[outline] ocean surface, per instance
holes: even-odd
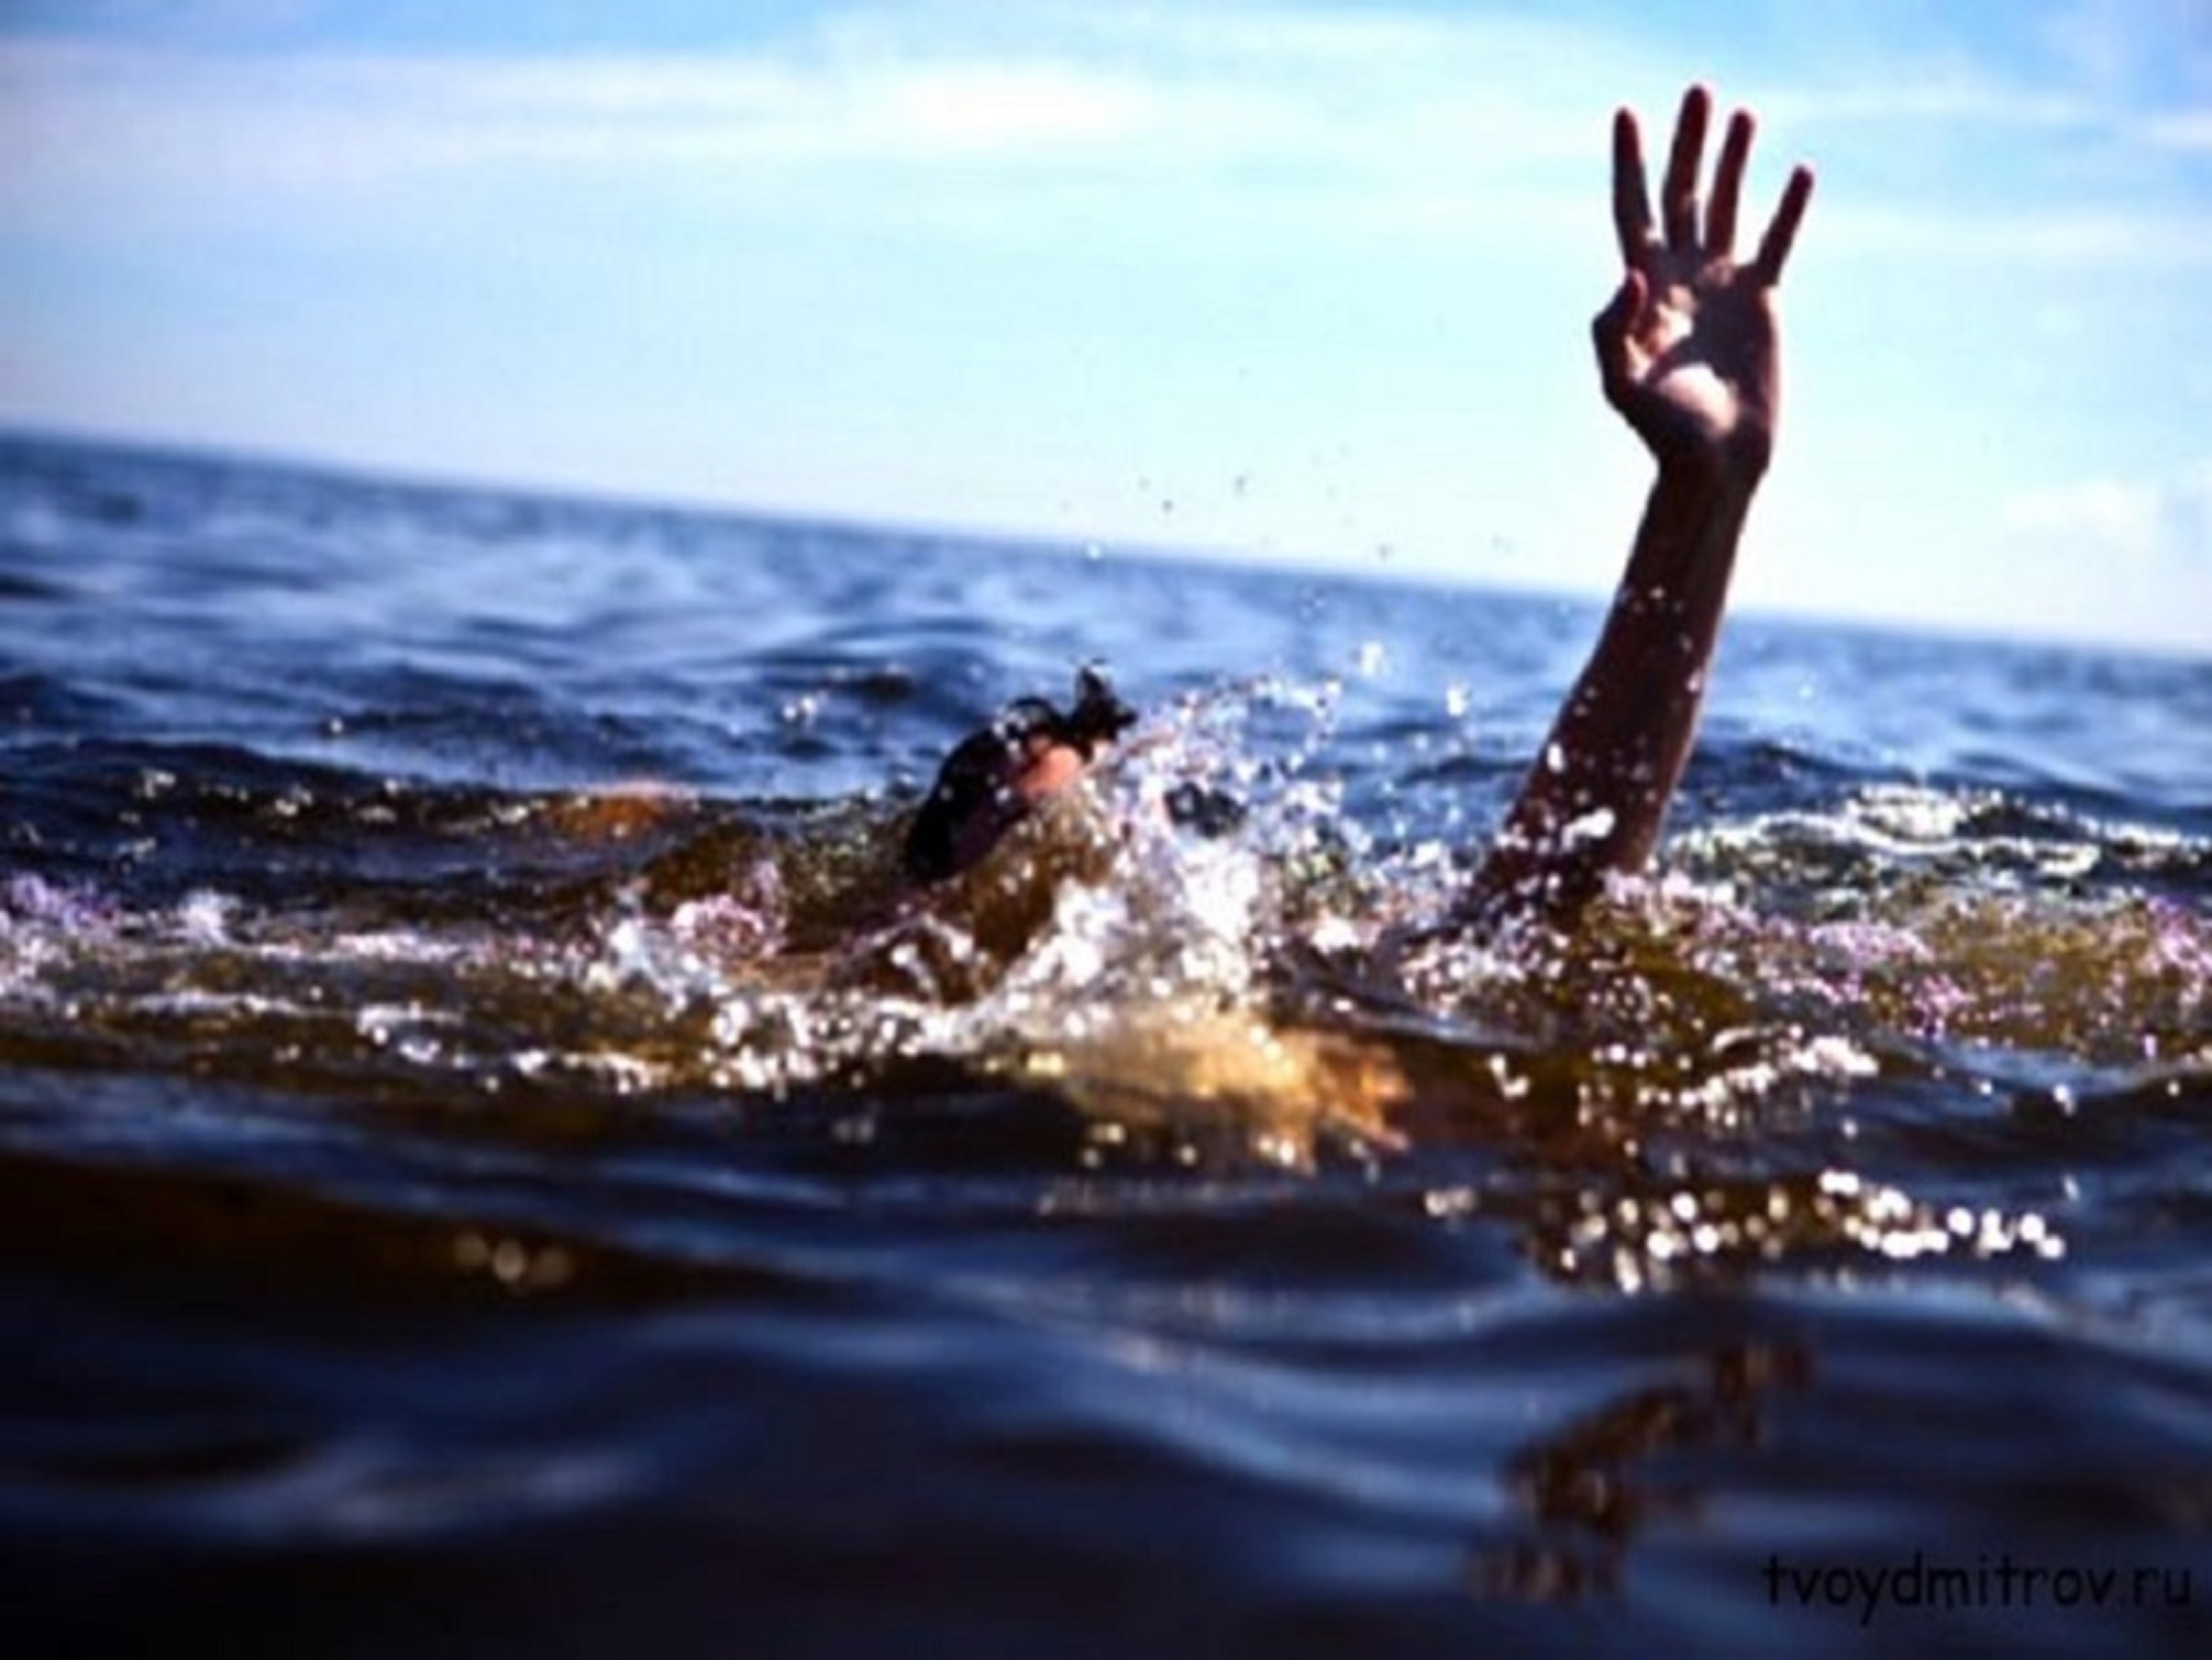
[[[452,490],[22,438],[0,440],[0,1601],[12,1653],[865,1655],[1325,1655],[2212,1653],[2212,663],[1735,620],[1660,871],[1614,890],[1574,939],[1532,927],[1379,950],[1450,904],[1595,636],[1593,606],[902,533]],[[1091,661],[1147,715],[1120,759],[973,878],[917,905],[893,876],[897,833],[947,747],[1013,694],[1060,694]],[[1176,828],[1157,803],[1190,781],[1243,804],[1212,836]]]

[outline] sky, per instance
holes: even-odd
[[[1810,160],[1821,181],[1784,284],[1785,418],[1736,579],[1742,608],[2212,653],[2212,0],[1559,1],[1554,3],[835,0],[0,0],[0,427],[301,457],[396,475],[1021,535],[1601,596],[1617,579],[1649,467],[1596,396],[1587,320],[1618,281],[1606,188],[1610,111],[1628,102],[1663,133],[1690,79],[1761,116],[1745,213],[1762,222],[1791,161]]]

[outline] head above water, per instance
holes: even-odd
[[[906,878],[920,886],[944,880],[977,864],[1036,805],[1079,780],[1099,752],[1135,722],[1136,714],[1115,695],[1102,670],[1087,666],[1076,674],[1074,704],[1064,712],[1043,698],[1024,697],[1010,704],[988,725],[969,735],[949,754],[908,831],[901,854]]]

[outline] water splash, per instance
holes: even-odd
[[[2198,909],[2132,880],[2205,856],[2189,837],[2018,806],[1998,791],[1862,784],[1830,810],[1757,815],[1692,828],[1661,876],[1614,885],[1572,938],[1528,923],[1479,938],[1406,932],[1442,910],[1468,864],[1464,851],[1435,838],[1387,838],[1348,799],[1338,755],[1342,682],[1268,677],[1184,698],[1156,714],[1085,787],[1022,827],[991,862],[922,904],[899,900],[889,864],[896,809],[867,802],[736,822],[686,796],[472,798],[448,811],[386,785],[370,802],[497,864],[512,847],[559,877],[443,900],[411,922],[374,895],[279,907],[209,887],[136,907],[97,885],[17,876],[0,897],[0,979],[17,1052],[49,1059],[105,1044],[184,1045],[211,1076],[359,1081],[408,1094],[577,1091],[640,1104],[703,1092],[742,1103],[836,1102],[835,1123],[862,1134],[914,1087],[1010,1087],[1077,1115],[1084,1165],[1243,1161],[1299,1170],[1432,1148],[1482,1146],[1516,1171],[1509,1206],[1546,1272],[1638,1289],[1710,1269],[1847,1251],[1889,1261],[2049,1253],[2063,1232],[2037,1207],[1993,1207],[1875,1175],[1851,1149],[1868,1107],[1922,1079],[1962,1079],[1994,1104],[2077,1114],[2134,1090],[2198,1091],[2212,1073],[2212,935]],[[1440,1220],[1496,1208],[1494,1192],[1432,1188]],[[1235,804],[1196,823],[1172,801],[1194,787]]]

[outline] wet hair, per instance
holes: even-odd
[[[1028,807],[1009,785],[1033,745],[1039,741],[1072,748],[1089,761],[1098,746],[1111,741],[1135,722],[1136,714],[1114,693],[1102,668],[1086,665],[1076,673],[1074,704],[1064,712],[1040,696],[1013,700],[987,725],[963,739],[945,759],[931,790],[909,828],[902,851],[902,866],[909,880],[920,884],[934,883],[959,873],[961,832],[981,815],[993,820],[1000,833],[1024,816]]]

